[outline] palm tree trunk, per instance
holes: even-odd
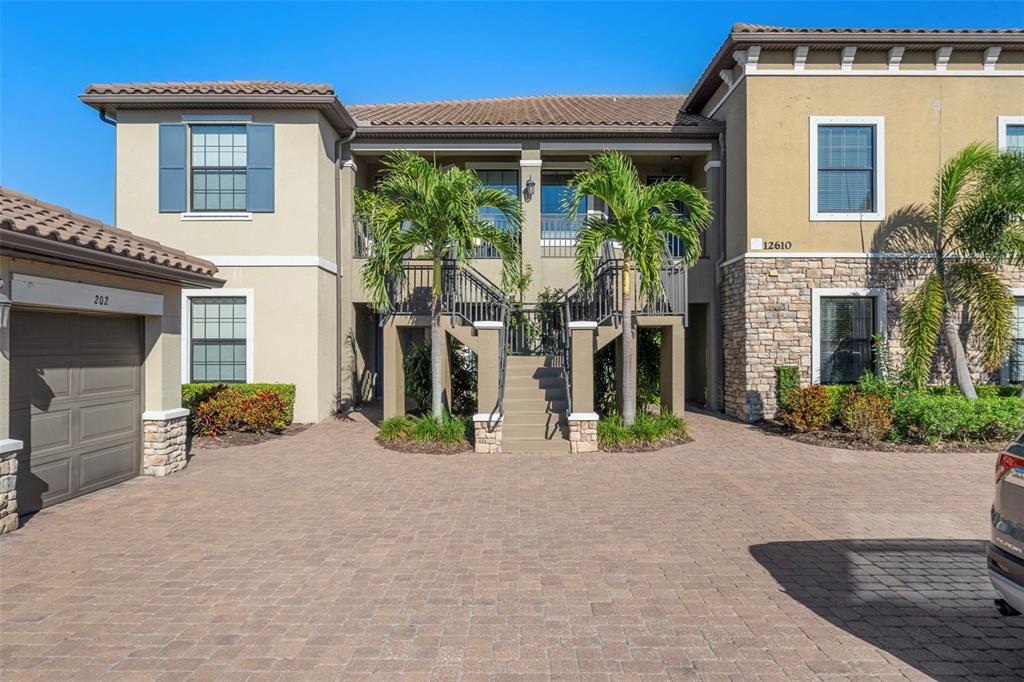
[[[951,313],[947,310],[943,321],[944,333],[948,354],[955,379],[964,396],[970,400],[975,400],[977,396],[973,381],[968,367],[965,350]]]
[[[442,273],[441,260],[435,258],[433,264],[433,271],[431,321],[431,389],[432,413],[434,417],[439,418],[443,417],[443,399],[442,395],[444,383],[442,373],[442,358],[441,353],[446,351],[446,347],[442,325],[441,284]]]
[[[953,316],[955,301],[951,293],[951,283],[948,279],[945,267],[945,259],[940,256],[936,260],[936,270],[942,280],[946,297],[943,315],[943,332],[953,376],[958,386],[965,397],[970,400],[976,399],[977,395],[967,362],[966,353]]]
[[[628,426],[634,423],[636,410],[636,367],[634,351],[633,322],[632,260],[624,258],[622,274],[622,314],[623,330],[622,351],[623,355],[622,362],[623,373],[622,382],[623,395],[622,399],[624,424]]]

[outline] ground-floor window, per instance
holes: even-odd
[[[1013,329],[1013,340],[1007,364],[1009,383],[1024,383],[1024,297],[1016,297],[1015,302],[1015,315]]]
[[[820,298],[819,309],[819,363],[820,371],[819,382],[823,384],[854,384],[865,372],[874,370],[872,344],[877,325],[875,314],[876,300],[873,296],[828,296]]]
[[[184,292],[183,319],[184,335],[183,342],[183,381],[196,383],[214,382],[233,383],[243,383],[252,380],[252,299],[250,290],[212,290],[197,292]]]

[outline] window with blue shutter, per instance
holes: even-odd
[[[275,204],[274,167],[275,146],[274,141],[274,126],[267,124],[250,124],[246,126],[248,133],[248,160],[246,171],[248,193],[247,198],[247,210],[254,212],[273,212]]]
[[[187,203],[186,174],[186,126],[182,124],[160,124],[159,129],[159,155],[158,204],[160,212],[185,212]]]
[[[192,212],[247,211],[247,131],[244,125],[193,125],[191,131],[191,178]]]

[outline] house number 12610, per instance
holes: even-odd
[[[764,250],[790,250],[792,247],[792,241],[765,241],[764,244]]]
[[[109,296],[103,295],[98,295],[98,294],[94,296],[94,305],[101,306],[109,306]]]

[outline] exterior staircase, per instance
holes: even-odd
[[[567,413],[568,403],[560,358],[531,355],[509,355],[506,359],[506,368],[504,398],[504,420],[502,424],[502,453],[569,453]]]

